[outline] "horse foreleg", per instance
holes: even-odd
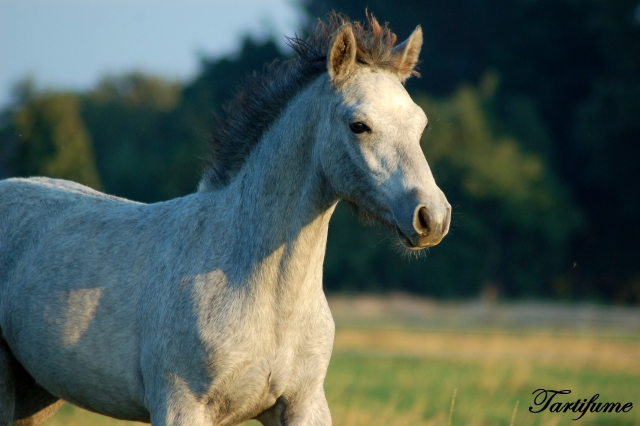
[[[290,413],[286,413],[287,423],[285,424],[292,426],[300,426],[304,425],[313,426],[331,426],[332,422],[330,411],[323,388],[319,388],[309,400],[299,406],[293,406],[289,408]]]
[[[276,404],[256,417],[256,419],[266,426],[330,426],[332,423],[330,412],[323,389],[319,389],[309,398],[285,402],[283,398],[279,398]]]
[[[155,389],[149,392],[145,397],[145,402],[150,413],[150,418],[152,426],[213,426],[213,420],[205,405],[199,402],[190,392],[184,391],[184,389],[171,389],[170,391]]]
[[[152,410],[151,415],[151,426],[211,426],[213,423],[212,418],[205,411],[205,407],[199,404],[195,405],[187,404],[183,404],[168,410]]]
[[[16,377],[16,399],[13,426],[37,426],[46,422],[60,407],[65,402],[54,396],[37,384],[33,378],[20,366],[18,365]]]
[[[12,426],[38,426],[44,424],[60,407],[64,402],[63,400],[58,400],[42,409],[41,409],[34,414],[21,418],[17,417]]]
[[[62,405],[63,401],[54,396],[38,385],[25,369],[20,365],[10,351],[6,343],[0,337],[0,426],[35,426],[43,424]]]
[[[5,341],[0,336],[0,426],[10,426],[13,424],[13,420],[15,405],[15,385],[14,368],[15,360],[8,347]]]

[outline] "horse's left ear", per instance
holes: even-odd
[[[403,81],[412,75],[419,75],[415,70],[423,40],[422,28],[418,25],[409,38],[402,43],[396,46],[392,50],[392,56],[398,70],[399,77]]]
[[[347,79],[356,66],[356,42],[351,24],[346,24],[339,28],[333,38],[328,57],[328,69],[331,80],[335,83],[340,83]]]

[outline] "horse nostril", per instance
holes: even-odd
[[[417,215],[417,225],[416,230],[419,234],[423,235],[427,235],[430,231],[429,224],[429,220],[427,208],[423,206],[418,210]]]

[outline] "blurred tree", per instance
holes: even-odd
[[[238,53],[233,55],[212,60],[203,58],[201,62],[201,71],[194,81],[185,86],[182,93],[182,100],[177,109],[176,113],[179,118],[184,137],[208,141],[210,136],[210,131],[216,114],[224,114],[223,105],[233,97],[241,83],[249,73],[261,70],[265,64],[286,58],[271,39],[263,43],[259,43],[250,38],[245,38]]]
[[[82,102],[83,117],[94,141],[97,155],[97,164],[107,192],[145,202],[154,202],[181,196],[195,191],[208,149],[211,126],[214,122],[214,114],[222,114],[222,103],[234,95],[237,86],[249,72],[261,68],[263,64],[282,56],[272,40],[261,44],[247,38],[243,43],[240,52],[232,57],[224,57],[217,60],[202,60],[201,71],[194,81],[185,85],[135,73],[123,76],[105,78],[96,88],[85,95]]]
[[[9,122],[2,133],[4,140],[2,144],[6,146],[15,145],[15,154],[10,166],[16,176],[44,176],[72,180],[97,189],[101,187],[100,180],[95,167],[94,156],[91,139],[81,119],[79,105],[75,95],[68,93],[45,93],[37,94],[33,91],[31,83],[27,82],[22,85],[21,96]]]
[[[209,143],[209,136],[214,114],[223,114],[222,104],[233,95],[237,86],[248,73],[260,68],[266,63],[283,56],[273,41],[259,43],[247,38],[238,54],[216,60],[202,60],[202,71],[193,82],[185,85],[138,73],[106,77],[94,89],[82,94],[37,94],[32,84],[26,83],[17,89],[18,97],[28,108],[16,115],[20,108],[9,108],[0,119],[1,152],[7,157],[15,157],[12,168],[0,161],[0,174],[45,174],[85,182],[90,181],[88,177],[61,170],[75,161],[70,155],[58,158],[54,165],[49,158],[45,169],[40,159],[54,148],[41,142],[56,135],[55,143],[66,144],[92,140],[96,155],[96,162],[81,149],[70,150],[77,158],[77,170],[84,170],[82,164],[88,164],[97,180],[96,167],[101,177],[105,192],[140,201],[151,202],[169,199],[195,191]],[[15,140],[18,133],[11,117],[15,115],[23,133],[34,119],[33,113],[44,109],[51,110],[58,105],[54,119],[63,120],[68,133],[52,130],[53,121],[40,121],[34,137],[40,142],[22,146],[17,153]],[[48,101],[32,101],[40,97]]]
[[[154,202],[180,196],[195,190],[199,165],[197,140],[176,138],[175,109],[180,99],[181,85],[176,82],[169,82],[156,77],[134,73],[118,77],[108,77],[102,80],[95,89],[82,96],[82,116],[93,139],[97,158],[97,166],[104,183],[106,192],[144,202]]]
[[[427,98],[418,98],[418,103],[433,117],[431,130],[425,133],[423,144],[426,156],[433,164],[434,171],[446,193],[459,198],[460,225],[456,232],[466,241],[472,241],[471,235],[478,239],[472,244],[485,255],[478,254],[484,261],[484,282],[496,284],[511,295],[549,295],[554,293],[553,282],[567,266],[566,250],[570,239],[581,226],[582,216],[573,203],[565,185],[560,180],[545,157],[525,148],[526,144],[503,131],[505,127],[495,115],[495,86],[490,83],[495,77],[489,74],[481,84],[483,92],[465,84],[449,98],[434,101]],[[538,123],[535,115],[525,116],[522,110],[520,118],[523,127],[536,128]]]
[[[589,10],[586,25],[595,40],[595,46],[589,54],[598,57],[603,64],[590,80],[588,94],[576,105],[569,130],[571,143],[567,151],[574,158],[573,169],[566,172],[575,183],[577,198],[588,207],[589,227],[575,243],[576,257],[582,262],[579,266],[581,280],[578,285],[593,293],[627,303],[640,303],[640,251],[637,242],[640,238],[640,228],[637,223],[640,212],[640,169],[637,164],[640,153],[640,7],[637,1],[621,0],[613,2],[600,2]]]

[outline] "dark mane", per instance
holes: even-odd
[[[224,114],[217,118],[215,128],[212,134],[212,146],[208,164],[203,174],[199,190],[204,191],[220,188],[228,184],[241,168],[252,149],[258,142],[265,131],[278,117],[292,98],[304,87],[327,70],[327,54],[335,31],[343,25],[351,23],[357,46],[357,61],[366,66],[384,69],[397,73],[407,72],[400,68],[392,54],[392,50],[397,38],[390,30],[387,25],[381,26],[372,15],[367,14],[367,26],[357,22],[350,22],[346,16],[331,12],[325,21],[320,20],[306,39],[295,37],[287,40],[295,53],[293,58],[283,62],[277,60],[265,66],[261,73],[255,72],[247,77],[235,98],[224,107]],[[411,74],[418,74],[410,69]]]

